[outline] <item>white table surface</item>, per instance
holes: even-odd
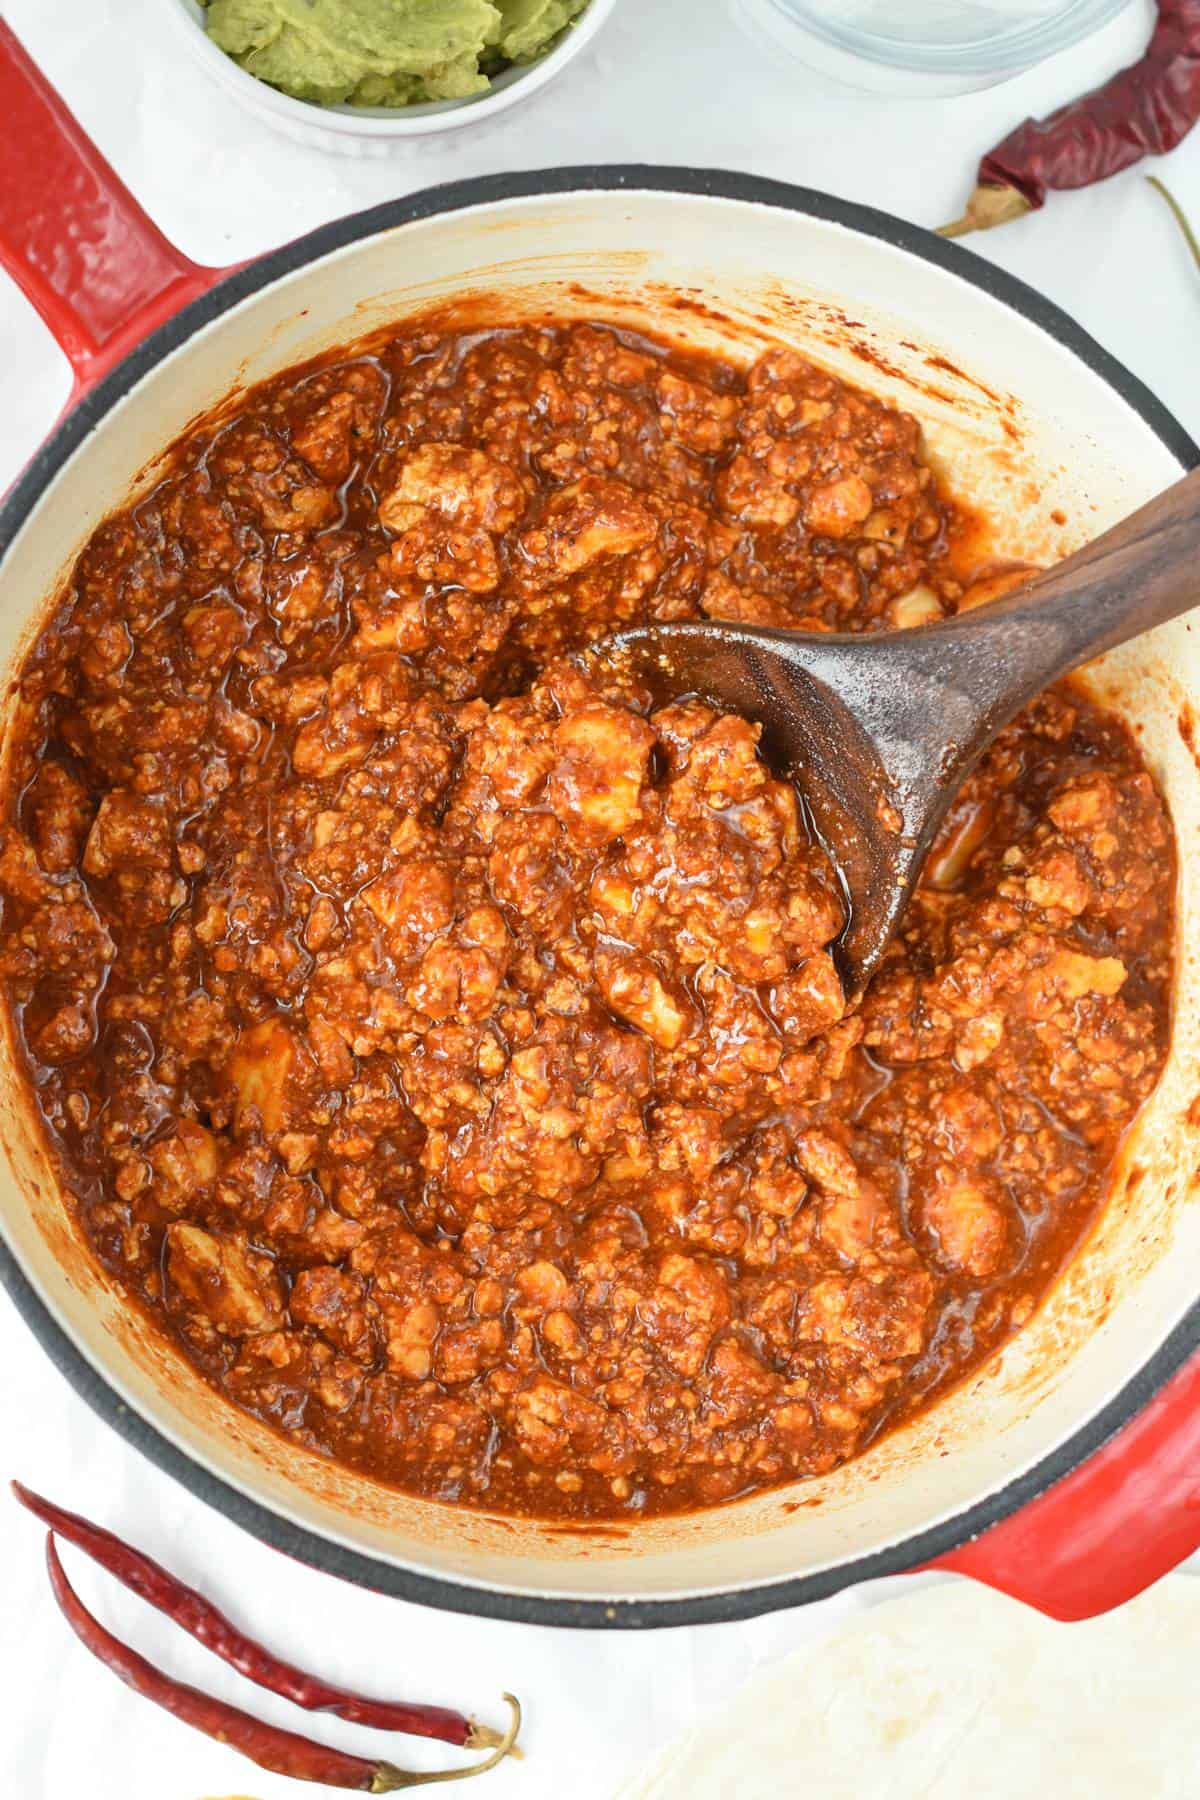
[[[747,169],[872,203],[912,220],[934,225],[959,210],[976,157],[1026,113],[1043,114],[1136,55],[1147,30],[1150,0],[1141,0],[1087,45],[987,94],[934,103],[882,102],[831,91],[801,67],[765,57],[734,23],[728,0],[623,0],[597,44],[541,96],[487,128],[414,144],[384,162],[346,160],[279,139],[179,61],[158,0],[3,0],[2,12],[157,222],[194,259],[215,265],[250,256],[334,217],[435,182],[502,169],[631,160]],[[119,1528],[221,1600],[270,1642],[366,1690],[456,1703],[499,1719],[495,1696],[509,1686],[527,1701],[526,1762],[488,1778],[495,1798],[601,1800],[647,1755],[729,1693],[754,1668],[824,1631],[872,1597],[864,1593],[746,1624],[632,1636],[581,1634],[472,1621],[368,1595],[282,1560],[194,1499],[100,1423],[52,1369],[9,1305],[0,1298],[0,1437],[7,1471]],[[275,1800],[307,1790],[264,1775],[130,1695],[74,1645],[47,1595],[37,1525],[0,1498],[0,1776],[5,1800],[185,1800],[236,1795]],[[974,242],[978,249],[1059,302],[1166,400],[1190,431],[1200,437],[1200,280],[1165,209],[1136,169],[1094,191],[1057,198],[1046,212]],[[26,303],[0,276],[0,491],[54,420],[67,392],[66,365]],[[81,1590],[113,1627],[179,1672],[289,1725],[304,1717],[248,1688],[147,1609],[72,1559]],[[330,1741],[435,1767],[437,1750],[318,1723]],[[1178,197],[1200,221],[1200,130],[1164,168]],[[802,1771],[781,1772],[780,1794],[801,1793]]]

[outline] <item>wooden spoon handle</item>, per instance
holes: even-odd
[[[1025,586],[984,608],[923,631],[920,636],[940,645],[956,661],[956,686],[968,689],[978,704],[980,730],[992,732],[1051,681],[1119,644],[1200,605],[1200,470],[1196,469],[1085,548]]]

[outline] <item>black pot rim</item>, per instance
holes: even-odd
[[[0,1235],[0,1280],[52,1361],[93,1409],[139,1451],[203,1500],[277,1550],[358,1585],[415,1603],[505,1621],[578,1628],[650,1628],[730,1621],[815,1601],[862,1582],[910,1570],[958,1548],[1032,1500],[1076,1469],[1134,1417],[1200,1346],[1200,1299],[1125,1386],[1085,1425],[1033,1467],[978,1503],[886,1548],[813,1573],[721,1592],[647,1601],[539,1597],[430,1576],[357,1552],[302,1527],[251,1499],[182,1450],[127,1404],[57,1323]],[[871,207],[748,174],[650,165],[600,165],[485,176],[437,186],[328,224],[238,270],[174,316],[125,358],[52,432],[0,507],[0,563],[40,496],[76,450],[143,376],[205,326],[245,298],[338,249],[415,220],[508,200],[580,192],[670,192],[744,202],[802,213],[883,241],[942,269],[1022,315],[1079,358],[1133,409],[1185,469],[1200,465],[1200,447],[1148,388],[1063,311],[1034,290],[969,250]]]

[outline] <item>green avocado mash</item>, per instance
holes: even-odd
[[[529,62],[544,54],[587,5],[588,0],[207,0],[207,31],[216,44],[251,74],[294,97],[322,104],[393,106],[466,97],[485,90],[493,76],[511,64]]]

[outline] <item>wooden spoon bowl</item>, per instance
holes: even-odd
[[[636,670],[673,697],[698,693],[761,724],[767,759],[791,779],[845,886],[848,919],[834,951],[849,995],[861,993],[898,925],[934,839],[967,775],[1006,724],[1050,682],[1117,645],[1200,604],[1200,473],[1198,469],[1079,552],[1001,599],[940,623],[874,634],[809,633],[715,621],[655,624],[631,629],[593,647],[589,659]]]

